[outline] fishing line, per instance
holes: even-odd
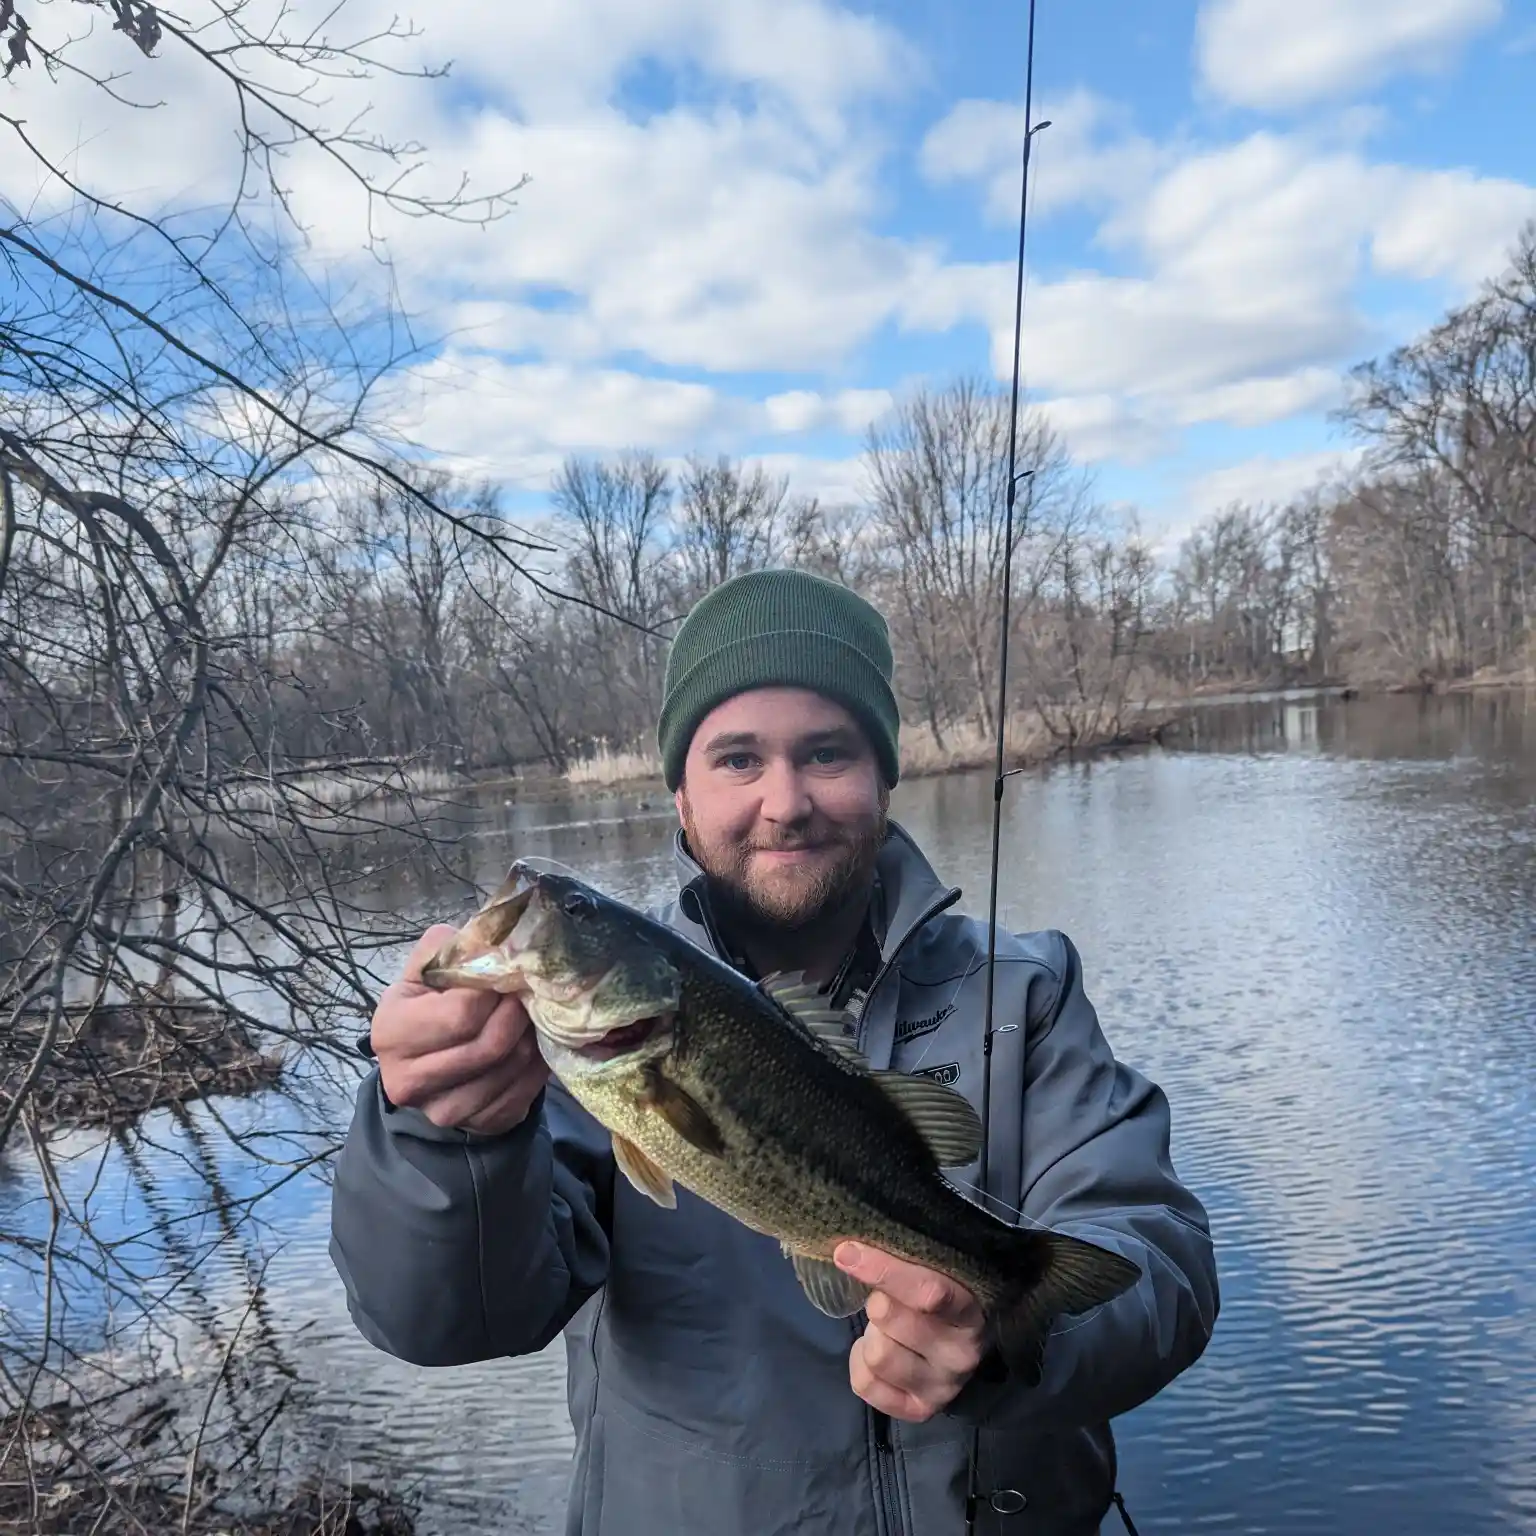
[[[1007,675],[1010,629],[1014,514],[1020,473],[1016,470],[1027,220],[1029,208],[1029,170],[1032,140],[1038,129],[1033,122],[1033,74],[1037,0],[1029,0],[1025,90],[1025,115],[1022,154],[1007,474],[1005,493],[1005,530],[999,646],[999,670],[989,898],[987,973],[984,1020],[982,1101],[980,1109],[981,1145],[978,1167],[978,1184],[983,1200],[988,1200],[990,1115],[994,1021],[997,920],[1002,801],[1006,778]],[[981,1503],[980,1472],[981,1429],[978,1425],[972,1432],[967,1480],[966,1532],[973,1536]],[[1018,1490],[998,1488],[986,1495],[989,1507],[1000,1514],[1023,1510],[1026,1500]],[[1023,1140],[1023,1102],[1019,1104],[1021,1145]]]
[[[1033,122],[1033,77],[1037,2],[1029,0],[1026,54],[1025,113],[1022,154],[1007,474],[1003,576],[998,651],[999,659],[988,928],[987,979],[984,1016],[982,1101],[980,1110],[981,1142],[976,1189],[984,1203],[992,1198],[987,1189],[990,1169],[990,1107],[994,1035],[1003,1031],[994,1027],[997,922],[1002,802],[1007,779],[1020,770],[1005,768],[1008,703],[1007,686],[1011,614],[1014,520],[1019,481],[1032,477],[1034,470],[1017,470],[1017,445],[1021,375],[1022,326],[1026,273],[1026,231],[1032,202],[1029,175],[1033,135],[1051,125],[1048,120]],[[980,1485],[981,1428],[972,1429],[966,1505],[966,1533],[973,1536],[983,1497]],[[998,1487],[985,1494],[986,1505],[1000,1516],[1022,1512],[1028,1502],[1020,1490]],[[1137,1536],[1122,1496],[1115,1489],[1110,1498],[1130,1536]],[[1018,1107],[1021,1147],[1024,1143],[1024,1105],[1022,1094]]]

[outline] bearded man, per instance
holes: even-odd
[[[1110,1304],[1057,1324],[1037,1383],[1015,1380],[986,1345],[977,1301],[953,1279],[864,1246],[842,1243],[835,1261],[872,1290],[863,1315],[834,1320],[810,1306],[775,1242],[679,1189],[676,1210],[661,1209],[617,1175],[609,1135],[548,1075],[522,1004],[510,996],[424,988],[419,970],[453,930],[428,930],[371,1021],[376,1068],[363,1083],[334,1184],[332,1252],[357,1326],[377,1347],[419,1365],[448,1366],[534,1352],[564,1331],[576,1448],[567,1527],[572,1536],[958,1536],[965,1529],[970,1442],[980,1428],[978,1532],[1093,1536],[1113,1499],[1116,1462],[1109,1421],[1151,1398],[1203,1353],[1218,1311],[1217,1281],[1206,1213],[1171,1167],[1169,1104],[1153,1083],[1115,1059],[1084,991],[1079,954],[1060,932],[998,936],[988,1195],[998,1207],[1120,1252],[1140,1267],[1141,1281]],[[887,624],[848,588],[804,573],[772,570],[739,577],[713,590],[689,613],[670,650],[657,742],[678,812],[679,896],[657,915],[750,976],[800,970],[858,1016],[858,1045],[875,1068],[930,1071],[977,1103],[981,1095],[987,925],[951,911],[958,898],[887,810],[898,772],[898,722]]]

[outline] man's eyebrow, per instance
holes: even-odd
[[[730,748],[734,749],[758,744],[758,738],[755,733],[748,731],[739,731],[718,734],[710,739],[702,749],[707,753]]]
[[[831,743],[857,742],[860,738],[857,728],[846,725],[838,725],[806,733],[795,740],[796,747],[816,746]],[[705,743],[703,750],[706,754],[727,750],[734,750],[760,746],[760,738],[757,733],[750,731],[737,731],[717,734]]]

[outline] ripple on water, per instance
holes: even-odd
[[[1153,1402],[1118,1423],[1123,1487],[1142,1532],[1224,1531],[1292,1536],[1532,1536],[1536,1524],[1536,1044],[1536,737],[1517,719],[1452,701],[1398,700],[1309,708],[1288,702],[1213,715],[1201,738],[1210,750],[1145,755],[1013,781],[1006,806],[1003,917],[1013,927],[1062,927],[1080,944],[1089,988],[1118,1052],[1162,1084],[1174,1107],[1174,1160],[1208,1205],[1219,1247],[1224,1310],[1205,1359]],[[271,1270],[273,1293],[320,1391],[316,1416],[362,1466],[406,1467],[429,1497],[430,1527],[455,1534],[561,1530],[570,1440],[560,1342],[536,1357],[447,1371],[420,1371],[370,1349],[352,1329],[326,1255],[325,1191],[295,1184],[273,1221],[287,1243]],[[475,879],[494,886],[511,848],[569,861],[628,900],[656,900],[671,886],[668,822],[591,812],[576,830],[512,807],[477,846]],[[898,789],[895,812],[943,861],[972,911],[984,912],[991,784],[973,777],[922,781]],[[401,900],[435,916],[431,893],[402,891]]]

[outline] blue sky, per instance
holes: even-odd
[[[397,423],[456,466],[502,480],[513,508],[534,509],[563,455],[637,446],[676,458],[698,449],[762,457],[808,492],[856,497],[862,433],[907,388],[965,373],[1007,372],[1025,32],[1023,0],[518,0],[444,0],[419,14],[423,58],[455,61],[450,82],[337,83],[337,108],[367,99],[382,126],[426,141],[432,175],[489,188],[531,175],[510,218],[485,230],[402,221],[389,228],[401,295],[439,346],[404,382]],[[1145,526],[1169,540],[1229,498],[1283,498],[1349,466],[1349,444],[1327,420],[1349,365],[1412,335],[1493,273],[1536,198],[1536,0],[1040,0],[1036,64],[1037,108],[1054,123],[1037,141],[1024,357],[1030,398],[1051,415],[1108,499],[1140,507]],[[165,111],[199,114],[184,130],[154,114],[81,125],[100,103],[29,89],[29,122],[56,135],[101,184],[157,166],[171,196],[205,198],[220,175],[216,104],[190,87],[166,90],[170,58],[154,63]],[[289,184],[328,265],[371,282],[356,198],[318,163],[293,165]],[[380,0],[355,0],[347,15],[393,14]]]

